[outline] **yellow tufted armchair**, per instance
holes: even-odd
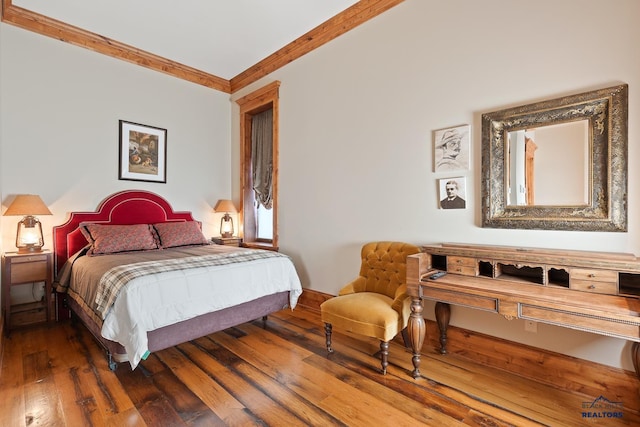
[[[364,245],[361,250],[361,264],[359,276],[340,290],[338,295],[321,304],[321,318],[325,324],[326,344],[328,353],[333,352],[331,343],[333,327],[366,336],[377,338],[380,342],[382,373],[385,374],[388,365],[389,343],[397,334],[406,328],[410,313],[411,298],[406,294],[406,256],[419,252],[419,247],[410,244],[399,242],[372,242]]]

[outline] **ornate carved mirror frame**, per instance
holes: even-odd
[[[621,85],[483,114],[482,119],[482,226],[492,228],[593,231],[627,231],[627,159],[628,85]],[[590,163],[588,177],[588,202],[583,205],[536,205],[520,206],[507,204],[507,136],[508,132],[571,122],[588,119],[589,136],[588,140]]]

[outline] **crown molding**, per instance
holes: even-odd
[[[27,30],[122,60],[220,91],[230,93],[230,84],[228,80],[204,72],[196,69],[108,38],[14,5],[10,0],[2,0],[2,22],[8,23]]]
[[[331,18],[256,64],[231,79],[231,94],[239,90],[310,52],[395,6],[403,2],[405,0],[361,0],[346,10]]]
[[[83,29],[13,5],[11,0],[2,0],[2,22],[109,56],[188,81],[230,94],[243,88],[369,20],[404,1],[405,0],[362,0],[295,40],[276,52],[229,80],[205,72]]]

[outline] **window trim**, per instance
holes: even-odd
[[[278,102],[280,81],[275,81],[235,101],[240,106],[240,186],[241,194],[238,218],[240,226],[240,232],[245,246],[274,250],[278,250],[278,196],[279,126],[279,107]],[[252,180],[251,175],[251,128],[252,116],[269,108],[273,108],[273,135],[272,139],[273,149],[273,173],[272,179],[273,191],[273,241],[265,241],[265,239],[258,239],[256,233],[256,218],[254,212],[254,194],[250,184]]]

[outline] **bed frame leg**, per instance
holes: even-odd
[[[108,364],[110,371],[114,372],[116,370],[117,366],[117,362],[114,361],[112,356],[111,352],[107,352],[107,358]]]
[[[268,316],[266,315],[262,317],[263,327],[264,328],[268,327],[267,326],[267,322]]]

